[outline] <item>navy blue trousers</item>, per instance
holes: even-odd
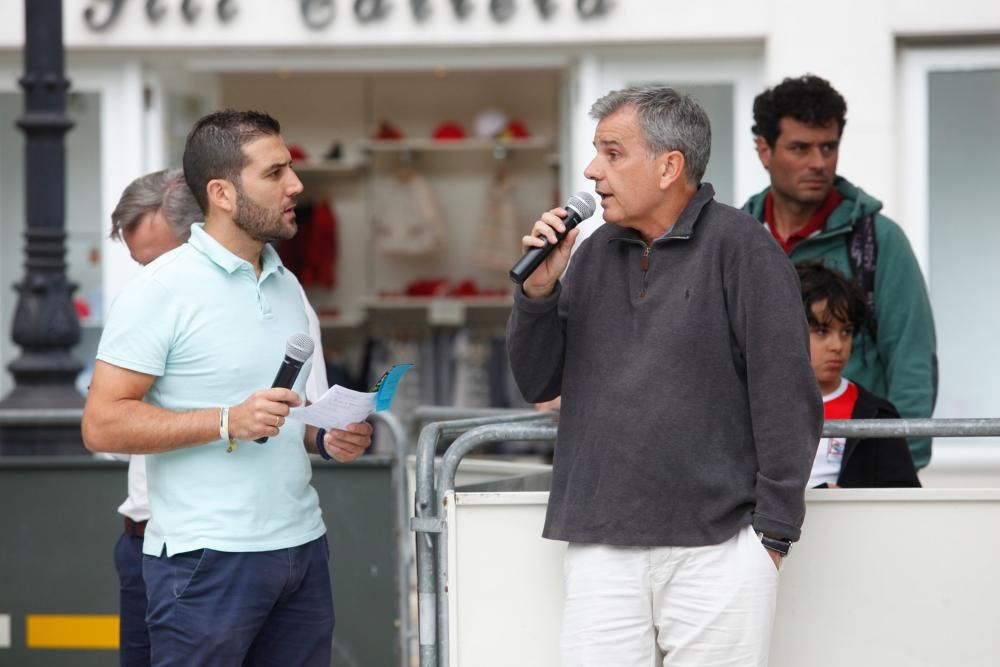
[[[147,622],[152,648],[152,664],[156,667],[243,666],[252,667],[329,667],[331,657],[334,616],[328,568],[329,552],[324,536],[298,547],[263,552],[233,553],[207,549],[161,557],[144,556],[143,568],[148,594]]]
[[[143,537],[135,537],[123,533],[117,541],[114,551],[114,561],[120,584],[120,663],[122,667],[148,667],[150,663],[150,641],[145,619],[147,608],[146,586],[143,577]]]

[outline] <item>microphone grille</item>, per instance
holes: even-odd
[[[566,208],[572,208],[579,213],[582,219],[588,219],[593,215],[596,209],[596,204],[593,196],[586,192],[580,191],[568,198]]]
[[[313,339],[308,335],[304,333],[297,333],[288,337],[286,344],[286,356],[304,364],[313,354],[315,345]]]

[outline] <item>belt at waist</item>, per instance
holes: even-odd
[[[136,522],[128,517],[124,517],[124,530],[125,534],[134,537],[144,537],[145,528],[146,528],[147,521]]]

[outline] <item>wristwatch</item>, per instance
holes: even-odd
[[[787,540],[770,537],[761,532],[756,533],[760,539],[763,546],[768,549],[777,553],[783,557],[788,555],[791,548],[791,541]]]

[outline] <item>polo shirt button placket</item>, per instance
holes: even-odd
[[[272,314],[267,300],[258,286],[257,291],[257,295],[258,307],[261,314],[264,318],[270,318]]]

